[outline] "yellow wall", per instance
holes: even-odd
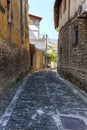
[[[8,23],[7,14],[7,0],[1,0],[1,4],[5,11],[5,13],[2,13],[0,9],[0,38],[2,38],[11,42],[14,44],[16,44],[16,45],[25,49],[29,50],[29,45],[28,34],[29,36],[28,31],[28,27],[26,30],[26,26],[24,24],[24,31],[23,29],[24,33],[23,42],[21,42],[21,31],[20,27],[21,29],[20,18],[20,0],[12,0],[12,14],[13,18],[12,19],[12,23],[10,24]],[[24,16],[27,22],[27,15],[28,14],[25,14],[26,16]],[[28,26],[27,23],[23,23],[26,24]]]
[[[0,76],[2,80],[0,82],[0,89],[3,89],[2,85],[3,87],[7,86],[11,84],[11,82],[15,82],[17,78],[24,76],[25,73],[29,71],[30,64],[29,61],[30,60],[29,53],[29,35],[28,26],[28,22],[27,18],[28,18],[27,10],[28,12],[27,7],[21,18],[20,0],[12,0],[12,14],[11,16],[12,20],[10,24],[8,22],[7,13],[8,15],[7,6],[7,0],[0,0],[1,4],[0,2]],[[26,2],[27,5],[28,0],[21,0],[21,2]],[[23,29],[21,32],[21,26],[23,22]],[[23,21],[19,20],[22,18],[23,18]]]

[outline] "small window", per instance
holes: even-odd
[[[38,25],[39,25],[39,20],[35,20],[35,24]]]
[[[64,0],[64,13],[66,10],[66,0]]]
[[[60,55],[62,55],[62,47],[60,47]]]
[[[35,25],[35,20],[34,19],[30,19],[30,25]]]
[[[7,17],[8,23],[11,23],[12,21],[12,2],[11,4],[12,1],[11,0],[7,0]]]
[[[5,10],[2,4],[1,0],[0,1],[0,13],[1,11],[4,15],[5,11]]]
[[[78,43],[78,26],[75,26],[73,30],[73,45],[79,44]]]

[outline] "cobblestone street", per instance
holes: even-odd
[[[0,123],[0,130],[87,130],[87,98],[84,96],[75,88],[69,83],[58,76],[57,73],[49,70],[43,70],[38,72],[37,72],[30,75],[25,78],[20,84],[16,85],[15,90],[14,92],[14,89],[10,91],[8,99],[7,98],[1,99],[0,98],[0,102],[4,102],[8,104],[6,106],[1,105],[0,108],[0,118],[1,116]]]

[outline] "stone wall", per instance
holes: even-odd
[[[8,86],[14,82],[16,82],[20,77],[20,79],[24,77],[28,72],[28,61],[29,59],[28,52],[22,48],[19,47],[14,44],[11,43],[7,41],[3,40],[0,39],[0,90],[1,90]]]
[[[44,52],[43,51],[36,48],[35,49],[35,70],[43,69],[44,65],[43,61],[44,57]]]
[[[78,19],[77,17],[74,17],[72,20],[65,24],[66,25],[62,27],[60,31],[59,46],[60,53],[59,56],[60,61],[59,66],[59,73],[64,77],[81,88],[82,89],[87,90],[87,19],[80,19],[82,18]],[[73,30],[77,25],[78,27],[78,42],[77,44],[73,44]]]
[[[7,0],[1,0],[0,5],[0,93],[2,89],[8,86],[12,83],[16,81],[19,77],[22,77],[28,72],[29,68],[29,37],[28,28],[27,11],[26,12],[27,8],[24,10],[26,14],[21,17],[21,14],[20,1],[18,1],[12,0],[11,11],[11,21],[9,24],[8,19],[8,9]],[[23,16],[24,20],[24,23],[22,23],[21,19]],[[24,4],[28,4],[26,0],[26,3]],[[3,11],[1,10],[2,8],[3,10]],[[21,25],[23,24],[23,26]]]
[[[37,70],[43,69],[44,65],[44,52],[41,50],[37,49],[34,45],[30,44],[30,72],[33,72]]]
[[[64,26],[66,22],[67,24],[68,18],[72,19],[76,13],[77,13],[78,9],[79,6],[86,1],[85,0],[66,0],[66,9],[64,10],[64,2],[65,0],[61,0],[61,3],[59,8],[59,27],[62,28],[62,26]],[[59,5],[57,6],[58,7]],[[69,7],[69,6],[71,6]],[[69,8],[71,8],[69,9]]]

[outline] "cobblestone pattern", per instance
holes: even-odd
[[[4,113],[4,112],[8,106],[15,94],[18,88],[21,83],[21,80],[20,82],[15,84],[14,86],[8,87],[1,92],[3,93],[0,93],[0,119],[1,117]]]
[[[87,104],[80,95],[79,92],[71,87],[70,86],[65,84],[60,78],[58,78],[55,72],[47,71],[41,71],[31,75],[28,79],[26,85],[25,83],[25,88],[23,92],[21,94],[13,111],[6,127],[5,130],[69,130],[87,130],[85,122],[83,123],[82,121],[87,119]],[[78,123],[78,119],[77,121],[78,125],[76,124],[72,126],[67,126],[69,122],[65,122],[65,121],[69,116],[70,118],[69,120],[70,122],[71,118],[74,123],[76,122],[76,119],[80,118],[82,123],[83,124]],[[75,119],[74,120],[72,119],[74,116]],[[84,123],[84,127],[83,125]],[[79,128],[80,125],[80,129]]]

